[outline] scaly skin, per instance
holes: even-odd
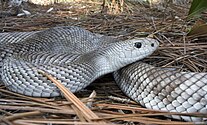
[[[117,70],[131,63],[141,59],[151,54],[158,47],[158,43],[155,40],[147,38],[143,39],[136,39],[128,41],[120,41],[114,38],[92,33],[78,27],[56,27],[42,31],[15,33],[4,33],[0,34],[0,70],[3,82],[9,90],[23,94],[32,96],[45,97],[59,96],[60,94],[59,90],[49,81],[45,77],[38,73],[38,70],[42,70],[53,75],[53,76],[59,80],[69,89],[73,92],[76,92],[84,88],[100,76]],[[157,68],[147,64],[138,62],[122,69],[114,73],[115,80],[122,90],[131,98],[145,107],[152,109],[174,112],[194,113],[193,112],[207,113],[207,77],[206,73],[186,73]],[[200,121],[205,120],[202,118],[172,115],[172,118],[181,119],[188,121]],[[134,43],[142,43],[141,48],[136,48]]]
[[[143,106],[152,109],[172,112],[191,113],[199,112],[200,113],[207,114],[207,73],[199,73],[179,72],[174,70],[170,70],[161,68],[156,68],[151,65],[141,62],[137,62],[126,67],[114,73],[114,77],[116,82],[120,87],[124,93],[137,102]],[[172,118],[185,120],[186,121],[203,121],[207,118],[197,117],[193,117],[173,115]]]
[[[26,95],[40,97],[49,97],[58,96],[61,94],[57,87],[50,82],[46,77],[39,74],[38,70],[42,70],[50,74],[57,79],[73,92],[76,92],[84,88],[96,79],[101,76],[119,69],[127,65],[143,58],[153,53],[157,48],[159,44],[156,40],[148,38],[134,39],[133,40],[119,41],[116,39],[92,33],[86,30],[76,27],[56,27],[46,30],[37,32],[28,36],[27,38],[15,42],[8,40],[0,49],[2,66],[1,64],[1,78],[3,82],[9,90]]]

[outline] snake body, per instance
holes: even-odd
[[[74,93],[84,88],[99,77],[110,72],[114,72],[114,77],[116,82],[125,94],[135,101],[148,108],[153,109],[174,112],[192,113],[193,112],[207,113],[207,73],[187,73],[158,68],[157,68],[145,63],[135,62],[153,53],[157,48],[159,44],[156,40],[148,38],[135,39],[123,41],[118,40],[114,38],[93,33],[78,27],[72,27],[57,27],[46,30],[33,32],[9,33],[4,33],[0,34],[0,65],[1,79],[8,89],[15,92],[31,96],[48,97],[59,96],[61,93],[54,84],[38,72],[39,69],[50,74],[58,80]],[[171,117],[188,121],[199,121],[206,120],[203,118],[172,115]]]
[[[149,38],[141,39],[136,39],[124,41],[119,41],[115,39],[97,34],[95,34],[78,27],[56,27],[46,30],[37,32],[25,33],[27,38],[22,39],[18,39],[14,42],[12,41],[4,42],[0,48],[2,65],[1,66],[1,78],[3,82],[9,90],[26,95],[41,97],[49,97],[58,96],[61,94],[57,87],[49,81],[46,77],[41,75],[37,70],[41,70],[52,75],[73,92],[76,92],[84,88],[96,79],[101,76],[119,69],[131,63],[141,59],[151,54],[158,46],[157,41]],[[14,33],[7,36],[7,38],[11,36],[12,38],[18,33]],[[137,43],[141,46],[136,46]],[[4,37],[5,33],[1,35]]]
[[[140,62],[137,62],[115,72],[114,73],[114,77],[117,83],[120,87],[124,93],[137,102],[139,102],[143,106],[152,109],[165,111],[176,112],[189,113],[198,112],[206,114],[207,112],[207,73],[200,73],[178,72],[178,71],[159,68],[154,67],[148,64]],[[181,119],[188,121],[203,121],[205,118],[195,117],[181,116],[173,115],[172,118]]]

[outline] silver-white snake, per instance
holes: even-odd
[[[29,32],[1,33],[0,36],[0,66],[1,80],[9,90],[26,95],[41,97],[48,97],[59,96],[60,92],[55,85],[44,76],[37,71],[42,70],[50,74],[57,79],[74,93],[86,87],[96,79],[101,76],[114,71],[114,77],[116,82],[120,87],[124,93],[137,102],[146,107],[152,109],[174,112],[192,113],[197,112],[207,114],[207,73],[187,73],[158,68],[152,66],[141,62],[135,62],[153,53],[159,45],[156,40],[149,38],[131,39],[133,40],[120,41],[114,38],[93,33],[78,27],[57,27],[42,31]],[[206,119],[199,117],[179,116],[173,115],[172,118],[182,119],[188,121],[202,121]]]

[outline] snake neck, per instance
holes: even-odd
[[[87,54],[80,56],[78,60],[75,61],[75,63],[78,62],[76,63],[81,63],[85,64],[84,63],[91,66],[92,67],[94,72],[96,72],[96,75],[93,77],[97,78],[104,75],[115,71],[125,66],[134,61],[135,60],[126,60],[126,61],[123,59],[118,58],[101,53],[87,53]]]

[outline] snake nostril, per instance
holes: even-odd
[[[154,43],[152,43],[151,46],[154,47]]]
[[[143,43],[137,42],[136,42],[134,46],[137,48],[141,48],[142,44]]]

